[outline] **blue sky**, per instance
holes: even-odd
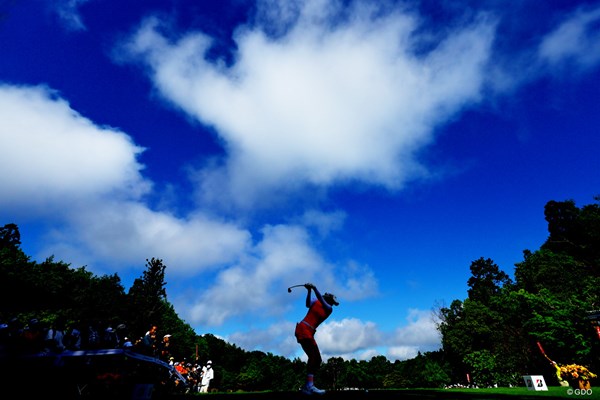
[[[310,282],[337,295],[341,304],[316,333],[323,356],[368,359],[378,354],[399,361],[441,347],[432,310],[466,296],[471,261],[489,257],[510,275],[525,249],[537,250],[547,237],[543,208],[548,200],[574,200],[578,206],[593,203],[600,190],[600,67],[600,3],[596,1],[454,1],[190,1],[5,1],[0,7],[0,222],[19,225],[23,250],[39,262],[51,256],[100,275],[118,273],[127,289],[145,268],[145,259],[160,258],[165,262],[168,299],[198,334],[213,333],[243,348],[292,357],[303,355],[293,336],[294,324],[305,315],[303,287],[287,293],[288,286]]]

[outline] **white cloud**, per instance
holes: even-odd
[[[318,328],[318,341],[320,349],[326,354],[334,354],[354,352],[379,345],[381,342],[381,335],[377,328],[376,324],[372,322],[364,322],[354,318],[348,318],[340,321],[333,321],[325,323]]]
[[[250,234],[236,225],[201,214],[195,214],[186,219],[176,217],[165,212],[156,212],[140,203],[103,201],[79,210],[71,210],[69,230],[48,239],[46,251],[61,255],[70,260],[79,260],[78,250],[82,243],[87,251],[87,259],[108,260],[110,264],[121,264],[143,266],[146,258],[154,257],[162,259],[167,266],[169,275],[176,278],[193,276],[204,270],[215,268],[219,265],[236,261],[246,250],[250,243]],[[79,238],[77,242],[72,241],[73,237]]]
[[[367,321],[362,321],[352,318],[346,318],[340,321],[325,322],[318,330],[318,342],[321,349],[328,357],[341,356],[346,359],[361,359],[368,360],[374,356],[383,355],[392,360],[402,360],[415,357],[419,351],[423,352],[436,350],[440,348],[441,340],[439,333],[436,329],[431,312],[412,309],[406,319],[407,323],[403,324],[392,333],[380,331],[375,323]]]
[[[230,318],[243,319],[246,314],[251,313],[255,317],[258,313],[263,318],[281,315],[287,310],[288,293],[280,289],[295,284],[301,284],[312,281],[319,287],[323,281],[323,287],[343,289],[344,285],[356,279],[367,284],[353,289],[357,296],[371,296],[377,285],[372,272],[369,268],[352,271],[349,276],[342,268],[330,265],[316,252],[305,229],[299,226],[280,225],[263,228],[263,237],[240,263],[221,269],[212,286],[202,291],[192,306],[188,297],[182,300],[186,305],[186,320],[199,325],[219,326]],[[345,275],[353,278],[344,279]]]
[[[45,233],[42,258],[52,255],[77,267],[84,265],[99,273],[111,273],[122,268],[143,268],[145,258],[156,257],[162,259],[173,282],[188,280],[206,270],[213,270],[217,277],[190,308],[189,297],[180,303],[178,309],[190,315],[189,321],[217,326],[232,318],[242,318],[245,313],[281,316],[288,308],[286,301],[272,303],[274,298],[289,300],[288,293],[279,289],[296,283],[300,275],[303,281],[320,282],[344,298],[345,293],[352,293],[354,299],[371,296],[377,289],[377,282],[371,268],[350,262],[346,265],[330,265],[315,249],[306,227],[302,225],[265,225],[260,238],[253,238],[250,232],[237,224],[199,211],[180,218],[167,211],[155,211],[143,202],[153,185],[142,177],[143,166],[135,160],[142,149],[134,144],[127,135],[114,128],[100,127],[79,114],[54,92],[44,87],[19,87],[4,85],[0,87],[0,163],[0,180],[5,194],[0,199],[3,214],[12,218],[16,215],[48,222],[53,228]],[[310,212],[300,221],[310,227],[317,226],[324,232],[341,226],[343,214]],[[256,294],[275,292],[273,298]]]
[[[404,360],[411,359],[417,356],[420,350],[417,346],[391,346],[388,350],[386,356],[388,359],[395,360]]]
[[[340,357],[344,359],[369,360],[373,357],[383,355],[392,361],[414,358],[419,353],[437,350],[441,347],[441,340],[434,326],[429,312],[421,310],[410,310],[406,322],[393,333],[381,331],[375,323],[370,321],[364,321],[354,318],[345,318],[341,320],[327,320],[318,328],[315,336],[325,362],[330,357]],[[244,332],[237,332],[229,336],[228,340],[248,350],[259,349],[263,351],[271,351],[291,358],[298,357],[306,362],[306,357],[293,335],[295,323],[291,322],[281,322],[269,326],[263,329],[250,329]]]
[[[337,211],[328,213],[318,210],[312,209],[306,211],[301,218],[303,224],[308,227],[314,227],[322,238],[323,237],[328,236],[330,232],[339,230],[342,227],[347,214],[342,211]]]
[[[187,33],[174,43],[160,33],[160,23],[155,19],[146,21],[128,45],[130,56],[144,61],[157,88],[164,97],[199,120],[216,128],[228,151],[226,163],[215,169],[202,171],[203,200],[213,200],[215,186],[221,186],[220,193],[239,205],[255,205],[258,198],[265,206],[265,192],[294,190],[306,185],[325,186],[355,180],[395,189],[427,173],[416,159],[416,152],[431,142],[432,131],[436,125],[468,104],[479,100],[493,36],[493,25],[483,19],[472,25],[448,34],[430,53],[416,56],[412,36],[418,23],[414,17],[395,12],[377,16],[373,13],[359,14],[360,9],[343,21],[338,18],[340,11],[328,2],[308,1],[281,37],[267,37],[261,26],[240,28],[235,38],[238,49],[232,66],[205,58],[212,40],[200,32]]]
[[[539,57],[554,67],[558,67],[563,65],[576,66],[577,69],[586,70],[597,65],[600,61],[600,33],[597,28],[600,18],[600,6],[593,9],[587,9],[581,8],[569,18],[563,22],[552,32],[545,37],[539,48]]]
[[[78,31],[86,30],[87,29],[79,12],[79,8],[90,0],[55,0],[52,4],[52,6],[65,27],[69,30]]]
[[[303,214],[300,225],[283,225],[265,226],[260,240],[254,245],[250,233],[234,224],[197,212],[184,219],[165,212],[152,211],[141,200],[152,186],[141,175],[142,167],[134,160],[141,150],[126,135],[116,129],[97,126],[70,108],[67,103],[45,87],[19,88],[4,85],[0,93],[4,122],[1,126],[4,174],[0,176],[7,193],[12,193],[14,204],[3,203],[12,212],[18,212],[18,204],[23,205],[23,197],[30,197],[28,207],[39,201],[65,211],[61,214],[44,214],[40,203],[38,218],[52,220],[55,228],[47,234],[43,251],[79,266],[103,260],[106,264],[143,266],[143,260],[152,256],[160,257],[169,268],[168,273],[176,282],[181,275],[188,279],[206,268],[219,268],[215,284],[203,290],[198,302],[190,307],[189,298],[176,300],[178,309],[191,316],[188,320],[201,326],[221,324],[231,319],[243,319],[246,313],[252,318],[281,316],[289,310],[289,294],[280,288],[311,280],[336,293],[343,302],[371,296],[377,292],[377,281],[371,269],[353,262],[342,265],[329,265],[314,249],[307,228],[317,227],[324,234],[341,227],[346,216],[339,212],[327,214],[315,210]],[[345,319],[324,324],[319,330],[319,338],[325,357],[342,355],[367,359],[378,353],[369,347],[381,344],[381,335],[373,322],[362,322],[356,319]],[[272,325],[267,331],[251,330],[230,336],[234,342],[253,348],[275,349],[280,354],[298,355],[299,348],[293,337],[293,322]],[[36,188],[44,185],[53,191],[40,200]],[[62,177],[62,184],[50,185],[44,180],[56,182]],[[16,180],[14,174],[25,174]],[[71,168],[72,163],[78,164],[79,168]]]
[[[190,214],[187,218],[179,218],[167,212],[154,211],[143,203],[143,196],[150,192],[153,185],[141,175],[143,167],[135,158],[144,150],[132,142],[129,136],[114,128],[98,126],[74,110],[53,91],[45,87],[22,87],[2,85],[0,91],[0,184],[3,189],[0,205],[4,218],[49,221],[56,227],[46,234],[44,245],[40,252],[43,258],[52,254],[77,266],[96,264],[144,266],[144,260],[153,256],[163,259],[172,275],[187,275],[228,262],[235,262],[249,245],[251,237],[249,232],[233,223],[198,212]]]
[[[0,85],[0,186],[6,189],[0,197],[0,207],[19,213],[18,209],[26,209],[30,216],[38,213],[63,212],[65,203],[70,204],[108,195],[120,197],[138,198],[150,190],[151,184],[140,175],[143,168],[135,159],[144,150],[133,143],[128,136],[114,128],[97,126],[71,108],[68,103],[51,90],[44,87],[23,87]]]
[[[274,352],[279,355],[292,358],[297,357],[301,357],[301,349],[294,336],[295,323],[287,321],[273,324],[264,329],[248,329],[247,331],[234,333],[228,336],[228,340],[241,348],[246,349],[250,351],[255,350],[259,350],[267,352]]]
[[[407,325],[396,330],[392,339],[394,343],[404,347],[409,346],[437,346],[440,342],[440,338],[439,333],[436,328],[435,315],[432,311],[409,309],[407,319]]]
[[[328,291],[333,293],[340,299],[353,301],[368,298],[378,294],[378,281],[372,268],[367,265],[363,265],[351,260],[342,266],[333,279],[324,279],[325,285],[329,288]]]

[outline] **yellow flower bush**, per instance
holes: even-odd
[[[568,365],[564,365],[560,367],[560,373],[562,378],[566,380],[578,380],[580,379],[585,380],[589,380],[597,377],[597,375],[593,373],[583,366],[574,364],[570,364]]]

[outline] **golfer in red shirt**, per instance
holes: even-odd
[[[311,283],[307,283],[303,286],[307,289],[306,306],[309,310],[303,320],[296,324],[295,337],[308,357],[307,366],[307,380],[301,391],[306,394],[324,394],[325,391],[317,388],[314,384],[314,376],[320,366],[322,359],[319,349],[314,337],[317,327],[331,315],[333,305],[339,305],[335,295],[328,293],[321,294],[317,288]],[[312,290],[315,294],[317,299],[313,299],[311,295]]]

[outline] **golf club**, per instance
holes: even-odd
[[[306,285],[302,284],[298,284],[300,285],[295,285],[288,288],[288,293],[291,293],[292,292],[292,288],[297,287],[302,287]]]

